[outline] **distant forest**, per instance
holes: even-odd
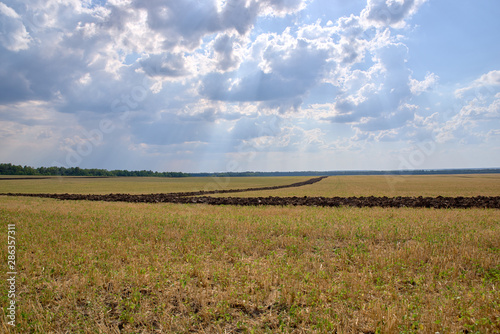
[[[123,170],[115,170],[109,171],[105,169],[85,169],[77,167],[72,167],[68,168],[62,167],[43,167],[35,168],[27,166],[13,165],[10,163],[0,163],[0,175],[27,175],[50,176],[84,176],[131,177],[230,177],[252,177],[275,176],[325,176],[348,175],[429,175],[452,174],[477,174],[500,173],[500,168],[459,169],[398,170],[386,171],[375,171],[371,170],[359,171],[324,171],[320,172],[316,171],[282,172],[235,172],[213,173],[193,173],[171,172],[154,172],[150,170],[133,171]]]
[[[62,167],[43,167],[35,168],[27,166],[13,165],[9,163],[0,163],[0,175],[27,175],[50,176],[106,176],[110,177],[114,176],[151,177],[186,177],[191,175],[179,172],[156,172],[145,170],[138,171],[116,170],[109,171],[105,169],[85,169],[77,167],[72,167],[68,168]]]
[[[190,173],[190,176],[195,177],[238,177],[287,176],[329,176],[352,175],[429,175],[452,174],[495,174],[500,173],[500,168],[480,168],[474,169],[466,168],[464,169],[448,169],[396,170],[392,170],[380,171],[376,170],[332,171],[308,171],[286,172],[236,172],[214,173]]]

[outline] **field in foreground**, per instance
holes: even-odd
[[[493,209],[456,209],[450,210],[416,209],[280,207],[248,207],[60,201],[50,199],[0,197],[0,217],[6,234],[6,224],[16,224],[18,275],[18,298],[17,332],[146,333],[239,333],[323,333],[328,332],[367,333],[388,332],[411,333],[488,333],[500,333],[500,211]],[[7,302],[7,290],[0,292],[3,307]],[[0,250],[5,265],[7,256],[5,245]],[[9,330],[3,317],[2,329]]]

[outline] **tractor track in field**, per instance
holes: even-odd
[[[385,197],[368,196],[364,197],[311,197],[307,196],[301,197],[248,197],[244,198],[238,197],[210,197],[205,195],[270,190],[297,187],[316,183],[327,177],[323,176],[288,185],[256,188],[222,190],[189,192],[147,194],[107,194],[103,195],[91,194],[52,194],[42,193],[38,194],[18,193],[4,193],[0,195],[7,196],[20,196],[50,198],[62,200],[80,200],[141,203],[168,203],[222,205],[257,206],[265,205],[272,206],[310,206],[333,207],[347,206],[358,207],[397,207],[420,208],[434,208],[438,209],[449,208],[500,208],[500,196],[451,197],[444,197],[440,196],[434,197]]]

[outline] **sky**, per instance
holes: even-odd
[[[39,0],[0,1],[0,162],[38,167],[42,166],[195,172],[378,170],[500,167],[500,4],[498,0],[151,0]]]

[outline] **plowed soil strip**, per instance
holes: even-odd
[[[421,208],[434,208],[438,209],[447,208],[500,208],[500,196],[490,197],[481,196],[473,197],[375,197],[334,197],[330,198],[324,197],[257,197],[249,198],[227,197],[199,197],[173,196],[169,194],[132,195],[126,194],[93,195],[73,194],[21,194],[1,194],[12,196],[24,196],[50,198],[62,200],[81,200],[100,201],[146,203],[169,203],[225,205],[257,206],[261,205],[284,206],[312,206],[335,207],[343,206],[364,207],[398,207]]]

